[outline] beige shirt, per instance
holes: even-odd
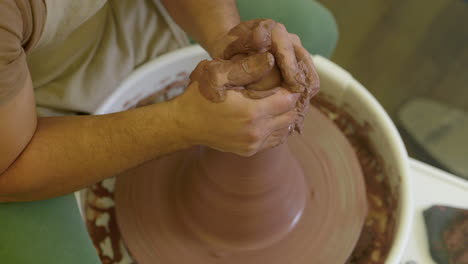
[[[80,112],[92,113],[106,97],[110,95],[122,80],[136,67],[161,54],[188,44],[187,38],[171,20],[158,0],[0,0],[0,102],[14,95],[22,86],[29,70],[32,77],[39,114],[44,115],[63,114]]]

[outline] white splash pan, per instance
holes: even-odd
[[[331,99],[335,106],[343,107],[360,123],[368,122],[372,128],[369,132],[369,136],[377,152],[383,159],[385,163],[385,171],[394,192],[398,198],[394,242],[385,263],[390,264],[398,264],[401,259],[409,237],[413,217],[412,210],[411,184],[409,174],[409,160],[402,140],[395,126],[383,108],[364,86],[357,81],[346,71],[329,60],[320,56],[313,56],[321,81],[321,92]],[[135,102],[155,92],[164,88],[167,84],[176,79],[177,73],[184,72],[190,73],[201,60],[209,58],[206,52],[200,46],[196,45],[169,53],[147,63],[133,72],[116,90],[113,94],[98,107],[95,114],[106,114],[126,110],[129,100]],[[78,201],[82,210],[84,191],[78,193]]]

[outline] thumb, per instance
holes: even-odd
[[[230,86],[245,86],[261,79],[272,69],[275,64],[275,60],[273,55],[268,52],[263,53],[259,53],[254,55],[248,56],[242,59],[234,61],[229,61],[227,62],[232,65],[229,67],[227,84]]]

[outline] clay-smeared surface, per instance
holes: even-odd
[[[238,59],[232,61],[228,60],[214,59],[216,60],[204,60],[200,62],[190,76],[191,82],[198,82],[200,93],[209,100],[217,103],[226,100],[227,90],[244,90],[244,86],[245,86],[268,73],[272,69],[275,64],[275,60],[272,54],[268,52],[248,56],[243,56]]]

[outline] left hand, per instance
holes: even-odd
[[[319,89],[319,79],[311,57],[307,50],[302,45],[300,39],[297,35],[288,33],[285,26],[270,19],[256,19],[243,22],[239,24],[213,42],[210,48],[210,52],[213,58],[218,58],[229,60],[241,56],[249,55],[253,53],[270,52],[274,55],[277,67],[272,70],[270,74],[257,84],[251,85],[247,88],[255,91],[262,90],[268,90],[276,87],[281,86],[294,93],[306,93],[306,97],[309,98],[316,94]]]

